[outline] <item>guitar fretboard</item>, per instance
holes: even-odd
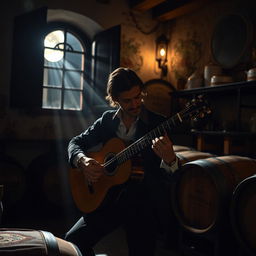
[[[173,127],[182,122],[184,118],[188,115],[189,115],[190,106],[163,122],[158,126],[152,130],[136,141],[131,144],[126,148],[122,151],[117,154],[103,165],[106,167],[114,162],[116,162],[118,166],[119,165],[130,159],[149,146],[152,145],[152,140],[158,137],[163,135]]]
[[[121,164],[128,160],[149,146],[152,145],[152,140],[159,136],[163,135],[174,126],[176,125],[177,118],[172,117],[172,118],[162,123],[158,126],[130,145],[125,149],[116,155],[116,159],[119,165],[120,164]]]

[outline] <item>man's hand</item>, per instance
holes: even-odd
[[[97,182],[104,172],[104,167],[98,162],[95,159],[84,156],[78,160],[78,167],[83,173],[88,183],[93,183]]]
[[[161,136],[158,138],[154,138],[156,139],[152,140],[152,148],[155,153],[167,164],[171,164],[176,158],[176,156],[173,149],[173,144],[172,142],[167,135],[163,135],[165,136]]]

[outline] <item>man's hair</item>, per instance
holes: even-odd
[[[116,101],[120,93],[130,90],[130,89],[135,86],[139,86],[142,90],[143,85],[142,81],[134,71],[128,68],[119,67],[110,74],[108,79],[107,88],[107,94],[106,98],[109,102],[111,106],[115,107],[116,105],[115,101]]]

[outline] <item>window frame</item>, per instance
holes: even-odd
[[[99,115],[105,110],[110,108],[110,107],[101,92],[106,89],[106,85],[109,74],[111,72],[120,65],[120,54],[121,26],[119,25],[113,27],[106,30],[95,31],[94,35],[88,34],[86,28],[86,23],[82,29],[78,25],[64,21],[47,21],[47,7],[43,7],[14,17],[11,73],[9,108],[31,116],[40,115],[64,114],[73,115],[82,114],[85,118],[89,115]],[[85,51],[85,70],[84,75],[86,84],[83,91],[83,110],[44,109],[42,107],[43,93],[44,65],[44,40],[46,35],[55,30],[62,29],[65,27],[80,39]],[[93,54],[92,52],[92,46],[95,46]]]
[[[56,30],[63,30],[70,33],[76,37],[80,42],[81,43],[83,48],[84,48],[84,67],[83,78],[88,80],[88,83],[91,83],[91,63],[92,59],[91,52],[91,40],[87,37],[85,33],[75,26],[65,22],[49,22],[48,24],[47,22],[47,27],[45,35],[46,36],[50,33]],[[86,114],[87,112],[88,114],[88,105],[90,105],[90,101],[91,101],[90,97],[86,93],[86,87],[83,87],[82,92],[83,101],[81,110],[58,109],[43,108],[42,104],[43,102],[43,89],[45,88],[43,84],[43,79],[42,81],[41,88],[42,92],[41,107],[41,112],[45,114],[59,114],[63,115],[68,114],[68,115],[72,114],[77,115],[77,114],[82,112]],[[45,64],[44,63],[42,68],[43,72],[41,73],[44,73],[45,68]],[[66,71],[69,70],[63,67],[62,70]],[[63,88],[61,88],[62,92],[66,90]]]

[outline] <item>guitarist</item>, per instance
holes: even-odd
[[[172,177],[172,173],[178,169],[179,162],[173,150],[172,142],[166,133],[162,136],[152,139],[152,145],[141,152],[142,162],[142,167],[144,171],[144,178],[139,181],[135,179],[130,179],[124,184],[113,187],[107,196],[111,195],[111,200],[103,204],[94,211],[86,214],[80,218],[76,224],[66,233],[66,239],[76,244],[79,248],[84,256],[94,256],[93,247],[98,241],[121,225],[125,228],[127,241],[129,252],[129,256],[140,256],[142,255],[153,256],[155,249],[156,232],[163,231],[164,227],[168,227],[171,217],[168,188]],[[112,72],[109,76],[107,87],[107,99],[116,110],[111,110],[107,111],[97,120],[81,134],[71,139],[68,147],[69,159],[71,166],[82,172],[88,183],[92,185],[97,183],[104,174],[104,169],[103,165],[85,154],[89,149],[98,145],[103,145],[113,137],[117,137],[126,142],[135,141],[151,130],[165,119],[161,116],[146,110],[143,105],[142,94],[143,83],[136,73],[130,69],[126,68],[118,68]]]

